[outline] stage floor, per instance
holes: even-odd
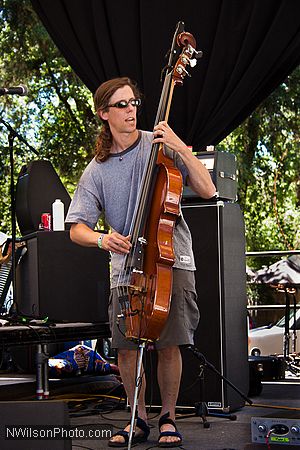
[[[265,384],[260,396],[250,399],[254,402],[253,406],[245,406],[241,410],[233,413],[237,416],[237,421],[232,421],[225,418],[220,418],[208,417],[210,424],[210,428],[204,428],[200,417],[193,417],[181,419],[178,413],[177,426],[184,438],[182,448],[192,450],[217,450],[222,449],[240,450],[244,449],[248,450],[268,448],[266,444],[251,444],[251,417],[260,417],[271,414],[278,413],[279,418],[283,412],[288,418],[290,413],[291,417],[294,417],[295,413],[294,409],[298,408],[297,413],[300,421],[300,382],[296,382],[289,384]],[[71,419],[72,425],[78,425],[86,422],[95,423],[111,424],[115,427],[119,427],[127,423],[130,418],[128,412],[124,411],[116,411],[108,415],[104,414],[102,417],[76,418]],[[152,448],[157,448],[158,426],[158,419],[154,417],[156,412],[152,412],[150,416],[151,431],[148,442],[143,444],[139,444],[137,448],[145,449]],[[72,449],[77,450],[81,446],[92,449],[102,449],[107,448],[107,441],[74,441],[72,443]],[[270,446],[278,450],[284,446],[276,444]],[[290,448],[295,446],[288,445],[284,445],[285,448]]]
[[[244,449],[249,450],[268,448],[266,444],[252,444],[251,439],[251,418],[271,415],[276,418],[284,416],[291,419],[297,417],[296,422],[300,423],[300,380],[279,381],[271,383],[263,383],[263,390],[259,396],[251,398],[253,405],[244,407],[234,413],[238,420],[232,421],[227,418],[208,417],[210,428],[204,428],[200,417],[179,418],[185,413],[181,409],[178,413],[177,425],[184,438],[182,448],[192,450],[240,450]],[[88,427],[93,425],[112,425],[114,433],[131,419],[129,413],[125,408],[108,413],[102,412],[89,414],[76,417],[71,417],[70,421],[72,426]],[[20,397],[24,398],[24,392],[34,388],[34,377],[15,375],[10,375],[1,374],[0,379],[0,400],[11,400],[9,391],[14,392],[14,400],[18,399],[17,391],[21,392]],[[148,442],[139,445],[135,448],[144,449],[157,448],[158,426],[158,410],[154,410],[149,413],[151,430]],[[107,440],[80,440],[72,439],[72,450],[83,448],[96,450],[107,448]],[[300,448],[289,445],[277,445],[269,445],[276,450],[283,448]],[[65,385],[64,394],[68,390]],[[4,387],[6,392],[4,396]],[[189,409],[188,413],[193,411]]]

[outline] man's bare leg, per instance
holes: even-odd
[[[173,346],[164,349],[158,350],[158,380],[162,402],[162,407],[161,416],[169,411],[170,417],[175,422],[175,411],[181,379],[182,369],[182,360],[180,350],[178,346]],[[175,436],[165,436],[160,439],[160,442],[175,442],[181,440]],[[162,426],[160,431],[175,431],[174,427],[170,424],[166,424]]]
[[[134,395],[136,382],[136,378],[137,356],[138,354],[136,350],[119,349],[118,354],[118,365],[123,383],[128,399],[130,405],[132,406],[134,401]],[[145,392],[146,384],[145,377],[144,375],[138,397],[138,416],[142,419],[147,423],[147,416],[145,404]],[[116,442],[124,442],[124,437],[120,436],[115,436],[109,440]],[[143,434],[143,432],[137,428],[135,432],[135,436],[138,436],[139,434]],[[130,428],[129,424],[124,430],[129,432]],[[142,371],[143,374],[143,368]]]

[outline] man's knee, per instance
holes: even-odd
[[[136,350],[128,349],[118,349],[118,361],[134,361],[136,360],[137,354]]]
[[[180,350],[178,346],[170,346],[172,347],[168,347],[161,349],[157,349],[158,357],[161,360],[171,360],[178,357],[180,354]]]

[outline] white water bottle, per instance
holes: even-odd
[[[53,231],[62,231],[65,229],[64,220],[64,206],[63,202],[59,199],[56,199],[54,203],[53,201],[52,208],[52,213],[53,227]]]

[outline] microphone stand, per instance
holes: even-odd
[[[197,348],[190,346],[186,348],[192,352],[195,357],[199,359],[201,372],[200,373],[200,389],[201,397],[203,396],[204,386],[204,369],[208,368],[218,376],[224,381],[234,390],[250,405],[254,402],[250,399],[242,392],[227,378],[220,373],[205,357]],[[205,417],[209,416],[213,417],[226,418],[233,421],[237,418],[235,414],[219,413],[214,413],[209,412],[206,403],[202,397],[201,401],[195,404],[196,412],[193,416],[200,416],[202,420],[204,428],[209,428],[210,424]],[[191,417],[191,415],[184,415],[177,418],[182,419]]]
[[[14,174],[14,163],[13,144],[16,137],[28,147],[32,152],[38,156],[38,152],[15,130],[5,121],[0,117],[0,121],[9,131],[8,139],[9,145],[10,173],[10,189],[11,211],[11,221],[12,237],[11,241],[12,247],[11,258],[12,266],[11,264],[12,282],[12,290],[13,302],[10,309],[9,314],[14,320],[18,314],[18,308],[16,298],[16,260],[15,255],[16,233],[16,204],[15,197]]]

